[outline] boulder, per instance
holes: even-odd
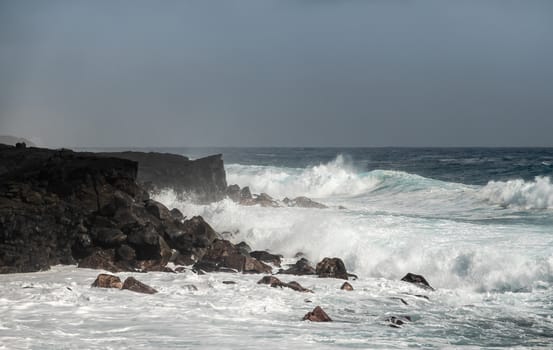
[[[342,260],[338,258],[330,258],[326,257],[316,265],[316,273],[319,277],[332,278],[336,278],[348,280],[348,274],[346,270],[345,266]]]
[[[254,258],[261,261],[268,263],[270,263],[280,268],[282,255],[272,254],[266,251],[252,251],[248,254]]]
[[[126,289],[135,292],[149,294],[153,294],[157,293],[157,290],[137,280],[133,277],[128,277],[124,282],[122,286],[122,289]]]
[[[296,291],[302,292],[306,292],[313,293],[313,291],[309,289],[305,288],[295,281],[292,281],[287,283],[286,282],[285,286]]]
[[[296,263],[292,265],[287,269],[286,270],[280,269],[278,273],[281,274],[305,275],[314,275],[316,274],[316,270],[312,267],[307,259],[303,258],[299,259]]]
[[[201,216],[196,216],[182,222],[174,222],[170,225],[167,225],[165,229],[165,235],[167,242],[171,248],[179,251],[179,256],[175,262],[176,264],[189,265],[201,259],[208,249],[218,236],[218,235],[209,224],[205,222]]]
[[[316,306],[312,311],[307,313],[303,318],[302,320],[308,320],[314,322],[328,322],[332,321],[332,320],[320,306]]]
[[[341,290],[352,291],[353,291],[353,287],[350,283],[346,282],[344,282],[340,288]]]
[[[434,290],[423,276],[411,273],[407,273],[401,280],[415,285],[424,289],[434,291]]]
[[[114,288],[121,289],[123,285],[119,277],[113,275],[105,274],[99,274],[96,279],[92,284],[91,287],[106,288]]]

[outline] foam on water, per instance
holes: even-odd
[[[164,191],[153,198],[171,207],[179,208],[186,216],[201,215],[217,230],[236,243],[245,239],[253,249],[264,249],[283,254],[290,262],[297,252],[302,252],[314,263],[327,256],[342,257],[349,271],[359,275],[354,293],[338,290],[341,281],[304,276],[281,276],[284,281],[296,280],[316,292],[310,295],[255,284],[260,276],[216,273],[199,276],[189,272],[183,274],[149,273],[135,276],[159,290],[159,294],[148,296],[122,291],[88,288],[98,271],[61,267],[43,273],[0,276],[0,343],[7,348],[104,348],[108,347],[171,348],[338,348],[475,347],[549,347],[553,338],[552,301],[553,289],[553,235],[551,231],[552,185],[549,177],[539,177],[532,181],[493,181],[483,186],[440,181],[398,170],[367,170],[357,168],[342,155],[335,160],[315,166],[299,168],[232,164],[226,167],[228,183],[249,186],[254,193],[265,192],[276,198],[308,196],[329,205],[329,209],[271,208],[238,205],[228,199],[207,205],[197,205],[179,200],[172,191]],[[316,305],[321,305],[336,322],[329,324],[301,323],[300,318]],[[438,291],[428,292],[398,280],[408,272],[423,274]],[[391,315],[410,315],[414,322],[398,330],[386,326],[385,318]],[[222,280],[234,280],[236,285],[223,285]],[[425,294],[429,300],[414,295]]]

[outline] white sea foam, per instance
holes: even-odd
[[[380,181],[376,177],[360,174],[346,157],[339,155],[336,159],[328,163],[315,166],[304,169],[275,167],[271,166],[247,166],[236,164],[231,164],[226,167],[227,173],[227,183],[232,184],[237,184],[242,187],[249,186],[252,191],[256,193],[264,192],[280,198],[286,197],[307,196],[315,198],[323,198],[333,196],[354,196],[372,190]]]
[[[553,208],[553,185],[550,177],[536,177],[534,181],[526,182],[520,179],[507,181],[491,181],[481,189],[481,194],[484,198],[492,203],[498,204],[504,207],[516,207],[524,209],[544,209]]]
[[[512,291],[529,288],[539,281],[553,282],[553,252],[545,252],[541,258],[527,252],[527,245],[547,245],[541,232],[528,230],[526,234],[521,236],[518,228],[492,225],[481,226],[468,222],[391,214],[356,210],[246,207],[238,205],[228,199],[211,205],[203,206],[179,201],[169,190],[156,198],[171,207],[178,207],[186,216],[201,215],[220,232],[226,231],[234,234],[230,237],[235,243],[244,240],[255,249],[266,249],[292,257],[298,252],[302,252],[315,262],[327,256],[337,256],[343,258],[349,269],[363,277],[381,277],[392,280],[400,278],[408,272],[422,273],[439,288],[464,288],[483,291],[497,290]]]

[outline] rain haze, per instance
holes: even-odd
[[[0,133],[21,136],[45,146],[89,147],[174,146],[553,146],[553,1],[244,1],[0,1]]]

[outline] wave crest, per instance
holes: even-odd
[[[526,182],[520,179],[505,181],[491,181],[481,189],[480,193],[486,200],[492,203],[501,205],[503,207],[514,207],[526,209],[548,209],[553,208],[553,184],[550,177],[537,177],[532,181]]]

